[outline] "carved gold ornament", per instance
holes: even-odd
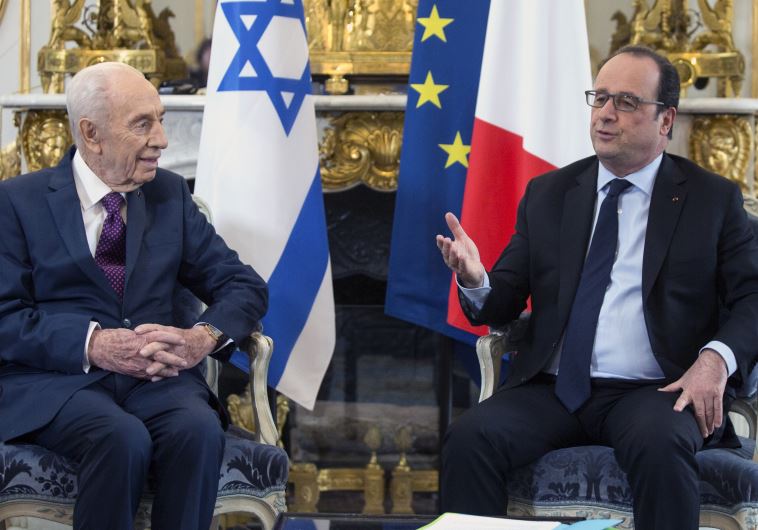
[[[330,120],[330,126],[325,131],[320,147],[321,175],[324,189],[333,191],[347,189],[362,183],[377,191],[392,191],[396,189],[402,140],[403,112],[350,112]]]
[[[33,171],[57,165],[73,142],[68,123],[66,112],[62,110],[32,110],[27,113],[21,129],[21,140],[28,171]]]
[[[714,115],[712,116],[696,118],[693,123],[689,141],[690,157],[698,164],[739,184],[740,188],[744,192],[752,191],[748,183],[747,168],[753,140],[752,130],[749,121],[745,118],[732,115]]]
[[[49,41],[38,53],[38,68],[44,91],[48,93],[63,93],[65,74],[73,74],[89,65],[109,61],[124,62],[143,72],[157,86],[164,79],[178,79],[186,77],[186,64],[178,53],[173,32],[168,21],[175,14],[167,7],[158,16],[153,12],[150,0],[100,0],[96,6],[85,5],[85,0],[52,0],[52,27]],[[67,47],[67,43],[75,43],[77,47]]]
[[[15,177],[21,173],[21,149],[17,139],[0,149],[0,181]]]
[[[328,93],[343,94],[348,91],[348,83],[344,76],[349,75],[405,75],[409,73],[411,51],[416,21],[417,0],[305,0],[304,4],[307,33],[309,40],[311,70],[313,74],[325,74],[331,76],[325,85]]]
[[[647,0],[633,0],[634,12],[628,23],[623,13],[617,12],[612,16],[618,26],[612,38],[611,53],[626,43],[648,46],[666,55],[678,70],[683,90],[692,85],[699,79],[712,77],[718,80],[717,95],[729,97],[739,94],[744,77],[745,63],[743,55],[736,49],[732,35],[733,0],[717,0],[712,4],[707,0],[697,0],[697,9],[690,9],[687,0],[654,0],[651,6]]]

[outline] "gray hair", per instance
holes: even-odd
[[[117,72],[132,72],[140,76],[144,75],[134,68],[124,63],[114,62],[105,62],[86,67],[73,76],[66,89],[66,104],[70,127],[75,144],[80,148],[81,136],[78,124],[82,118],[87,118],[98,124],[105,124],[109,118],[110,107],[109,102],[109,92],[112,84],[111,75]]]

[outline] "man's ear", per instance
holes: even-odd
[[[78,123],[80,135],[84,143],[90,151],[97,154],[101,154],[100,136],[98,128],[94,122],[87,118],[81,118]]]
[[[669,107],[662,112],[663,119],[661,123],[661,127],[660,132],[662,136],[668,135],[669,131],[672,129],[677,111],[674,107]]]

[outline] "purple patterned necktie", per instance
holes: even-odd
[[[120,193],[112,192],[103,197],[101,202],[107,214],[96,249],[94,258],[96,263],[103,271],[109,282],[120,298],[123,298],[125,279],[125,245],[126,227],[119,211],[125,200]]]

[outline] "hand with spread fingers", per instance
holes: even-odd
[[[189,329],[185,329],[155,324],[143,324],[134,329],[136,334],[144,340],[146,344],[138,351],[143,358],[152,360],[153,364],[148,369],[148,373],[153,370],[157,374],[160,369],[158,365],[167,363],[175,367],[178,361],[184,364],[178,368],[181,370],[194,367],[216,348],[216,342],[205,330],[198,326]]]
[[[460,223],[454,214],[449,212],[444,216],[453,236],[453,239],[440,235],[436,235],[436,243],[441,252],[446,265],[456,274],[462,286],[469,288],[481,287],[486,273],[484,266],[481,262],[478,250],[476,246],[463,229]]]
[[[665,392],[672,392],[681,391],[681,395],[674,405],[674,410],[682,412],[689,404],[692,408],[697,422],[704,439],[721,426],[723,419],[723,396],[728,375],[725,362],[715,350],[705,349],[694,363],[681,378],[659,390]]]
[[[177,357],[165,358],[163,362],[158,362],[140,355],[140,350],[146,343],[145,338],[138,335],[134,330],[120,329],[97,329],[93,331],[88,347],[87,355],[91,365],[101,369],[142,379],[149,379],[155,381],[168,377],[176,376],[184,360]]]

